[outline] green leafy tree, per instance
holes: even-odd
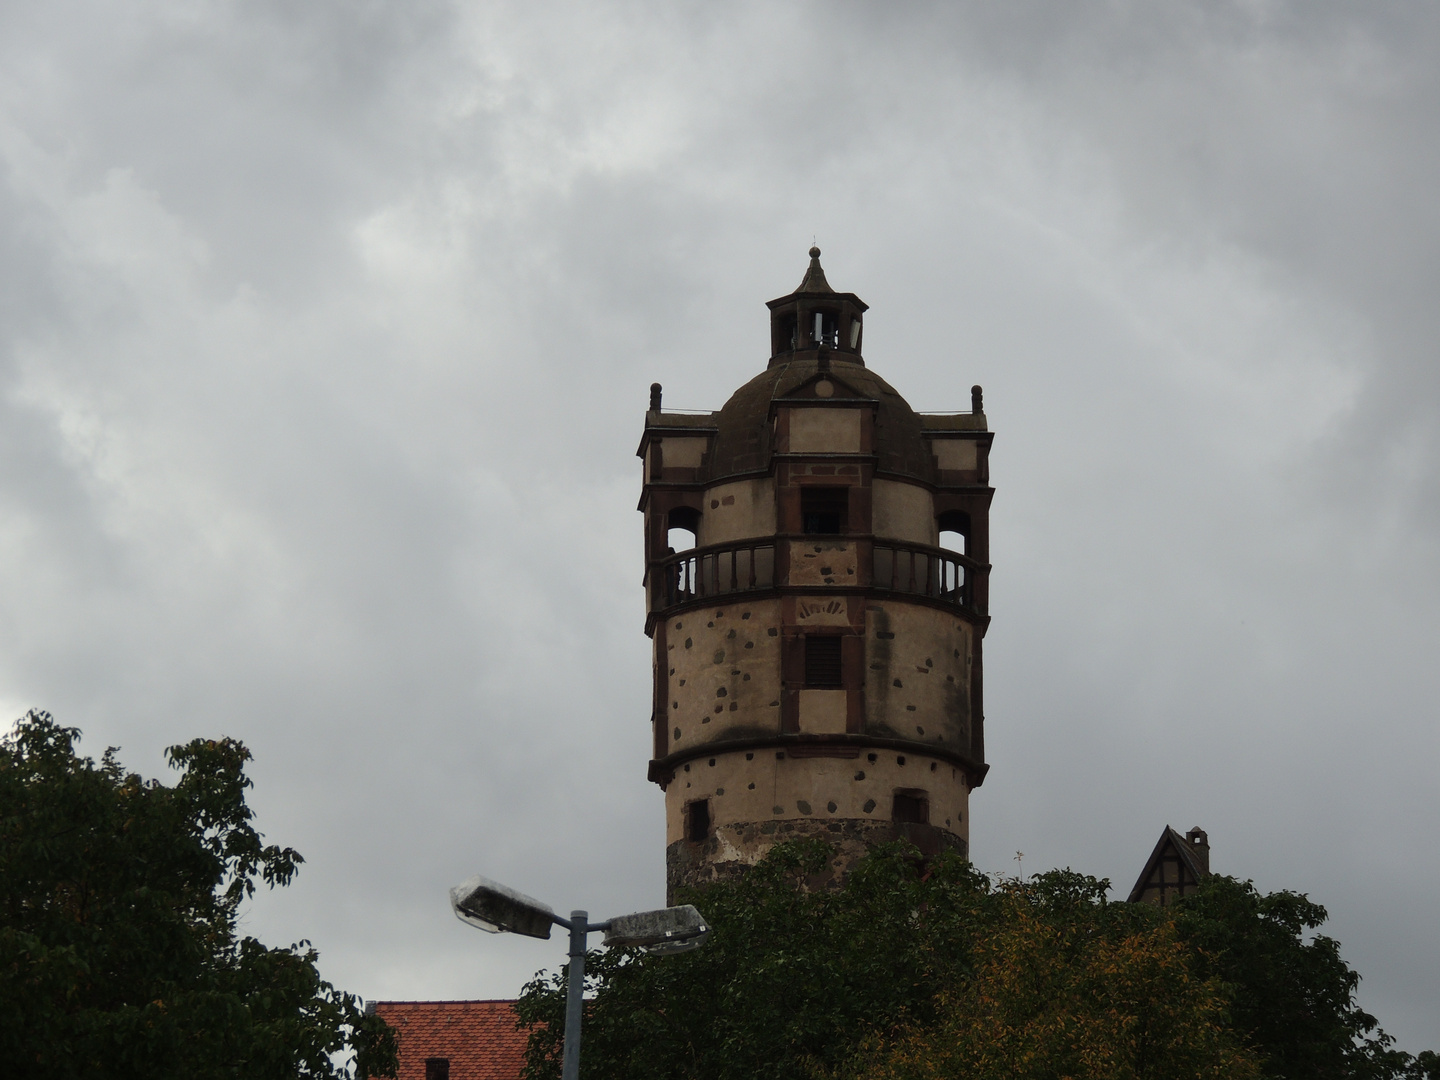
[[[807,887],[826,868],[830,850],[821,842],[779,845],[741,881],[716,885],[693,897],[714,928],[704,947],[686,955],[648,958],[624,949],[598,955],[588,975],[594,997],[585,1022],[584,1069],[588,1078],[729,1080],[812,1076],[969,1076],[970,1072],[908,1072],[905,1055],[920,1052],[919,1033],[959,1034],[976,1023],[976,1001],[999,1002],[988,1033],[1007,1029],[1015,1048],[1027,1047],[1050,1023],[1050,1061],[1067,1038],[1084,1031],[1093,1057],[1110,1030],[1074,1007],[1082,1005],[1110,1016],[1127,1000],[1138,1010],[1130,1036],[1160,1067],[1186,1060],[1243,1066],[1248,1059],[1216,1029],[1224,1004],[1214,984],[1199,993],[1154,993],[1166,975],[1189,981],[1188,957],[1172,938],[1158,938],[1153,911],[1103,902],[1107,883],[1065,871],[1041,875],[1023,887],[1010,883],[999,889],[962,860],[948,855],[924,864],[913,850],[895,846],[874,850],[836,891]],[[518,1005],[522,1021],[533,1025],[527,1067],[529,1080],[552,1080],[558,1073],[565,981],[564,972],[529,984]],[[997,1054],[991,1042],[986,1075],[1066,1075],[1014,1069],[1019,1059]],[[1026,982],[1003,988],[1004,956],[1025,957]],[[1139,956],[1122,970],[1130,986],[1111,970],[1117,955]],[[1132,1030],[1149,1023],[1150,1042]],[[1225,1075],[1196,1067],[1189,1075]],[[1188,1075],[1154,1070],[1132,1075]],[[1071,963],[1082,952],[1089,966]],[[958,1069],[964,1054],[948,1058]]]
[[[1287,891],[1261,895],[1251,883],[1214,875],[1172,909],[1178,935],[1191,947],[1199,974],[1220,979],[1229,985],[1235,1029],[1262,1055],[1263,1075],[1288,1080],[1440,1080],[1440,1059],[1429,1050],[1416,1057],[1393,1049],[1393,1040],[1354,999],[1360,978],[1342,959],[1338,941],[1316,933],[1328,917],[1325,909],[1305,896]]]
[[[845,1059],[871,1024],[896,1025],[909,1015],[931,1016],[933,987],[965,967],[965,950],[935,945],[965,941],[969,924],[978,921],[988,883],[959,860],[938,861],[927,878],[897,849],[880,850],[855,869],[841,892],[807,889],[807,882],[827,869],[829,850],[823,843],[812,841],[780,845],[738,882],[720,883],[687,898],[699,904],[713,930],[702,948],[676,956],[648,957],[631,950],[610,950],[588,959],[587,982],[596,994],[587,1014],[582,1067],[587,1078],[762,1080],[803,1076],[811,1063],[833,1067]],[[516,1005],[523,1022],[543,1025],[531,1031],[526,1077],[548,1080],[558,1076],[564,1012],[564,971],[529,984]]]
[[[1049,892],[1043,879],[1038,884],[1004,883],[991,910],[995,918],[973,945],[973,972],[938,991],[939,1023],[905,1025],[900,1031],[874,1034],[838,1075],[849,1080],[1050,1080],[1259,1080],[1257,1061],[1226,1024],[1227,1002],[1219,980],[1195,978],[1190,955],[1167,921],[1094,918],[1104,910],[1102,898],[1083,898],[1078,904]]]
[[[819,840],[779,845],[742,879],[690,894],[714,929],[702,949],[671,957],[648,957],[628,949],[593,954],[587,962],[588,1003],[582,1064],[587,1080],[792,1080],[799,1077],[911,1080],[1011,1078],[1271,1077],[1370,1080],[1440,1080],[1434,1055],[1400,1054],[1352,999],[1356,980],[1329,939],[1304,937],[1325,918],[1323,910],[1290,893],[1261,898],[1250,886],[1217,881],[1178,910],[1107,901],[1108,882],[1064,870],[996,884],[953,855],[924,863],[911,848],[878,847],[837,890],[810,887],[823,878],[832,852]],[[558,1078],[564,1026],[564,971],[529,983],[517,1005],[522,1024],[530,1025],[526,1080]]]
[[[31,712],[0,743],[0,1015],[0,1075],[16,1078],[309,1078],[348,1076],[332,1059],[348,1051],[363,1074],[394,1075],[395,1035],[379,1018],[364,1016],[359,1000],[321,980],[308,942],[277,950],[236,933],[237,912],[259,883],[272,887],[288,884],[302,860],[294,850],[264,844],[245,802],[247,749],[235,740],[197,740],[166,752],[181,778],[172,788],[123,771],[110,748],[98,763],[75,752],[79,731],[59,726],[45,713]]]

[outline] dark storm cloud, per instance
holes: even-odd
[[[607,911],[652,905],[661,893],[662,804],[644,778],[650,708],[633,454],[649,382],[664,382],[667,406],[712,409],[764,362],[765,300],[794,288],[816,235],[832,282],[870,302],[866,358],[921,410],[967,408],[970,383],[983,382],[995,429],[994,618],[986,656],[992,775],[974,798],[976,859],[990,871],[1069,864],[1129,884],[1163,823],[1209,828],[1218,867],[1321,899],[1365,980],[1363,1001],[1414,1050],[1440,1041],[1430,1012],[1440,957],[1427,906],[1440,875],[1415,857],[1434,818],[1436,530],[1436,17],[1427,6],[1244,4],[647,5],[275,4],[3,7],[0,25],[0,704],[45,706],[149,773],[167,742],[224,731],[254,747],[261,825],[310,859],[296,887],[257,902],[251,928],[267,939],[315,938],[331,978],[370,997],[506,996],[553,954],[470,934],[445,912],[444,888],[479,869],[549,901]]]

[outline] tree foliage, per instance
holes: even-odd
[[[196,740],[166,752],[181,776],[172,788],[123,771],[112,748],[98,761],[75,754],[78,731],[60,726],[46,713],[31,712],[0,743],[0,1012],[0,1070],[6,1077],[189,1078],[244,1077],[248,1080],[346,1076],[331,1058],[349,1048],[359,1068],[377,1075],[394,1075],[394,1034],[376,1017],[364,1017],[357,999],[321,980],[309,942],[274,950],[235,932],[240,905],[258,885],[285,886],[303,860],[294,850],[264,844],[245,802],[247,749],[235,740]]]
[[[1173,909],[1177,933],[1190,946],[1199,975],[1221,979],[1229,988],[1234,1027],[1262,1053],[1264,1076],[1315,1080],[1381,1080],[1404,1077],[1419,1080],[1440,1080],[1440,1059],[1429,1050],[1416,1057],[1393,1049],[1393,1041],[1354,999],[1361,978],[1341,958],[1339,942],[1314,932],[1327,920],[1326,910],[1305,896],[1287,891],[1261,895],[1251,883],[1214,875]]]
[[[1361,1080],[1439,1080],[1433,1055],[1401,1055],[1353,1001],[1356,980],[1329,939],[1305,937],[1324,917],[1324,910],[1291,893],[1262,898],[1251,886],[1219,878],[1179,909],[1107,901],[1108,883],[1065,870],[997,884],[952,855],[924,863],[911,848],[879,847],[860,863],[839,890],[811,889],[831,853],[822,842],[780,844],[745,877],[683,897],[699,906],[714,929],[702,949],[663,958],[620,949],[589,956],[583,1066],[586,1080],[788,1080],[804,1076],[839,1080],[914,1080],[1020,1078],[1351,1077]],[[530,1031],[526,1080],[558,1078],[564,1026],[564,971],[528,984],[516,1008]]]
[[[934,1024],[909,1023],[897,1032],[873,1034],[839,1075],[856,1080],[1049,1080],[1062,1077],[1074,1080],[1253,1080],[1261,1075],[1256,1060],[1227,1024],[1227,1000],[1219,980],[1195,977],[1190,954],[1167,921],[1144,919],[1097,920],[1104,899],[1094,896],[1055,896],[1044,877],[1037,884],[1004,883],[989,911],[993,919],[973,944],[973,971],[937,992],[939,1022]]]
[[[949,945],[965,941],[980,915],[986,880],[958,860],[943,860],[923,879],[897,848],[879,851],[855,869],[841,892],[807,889],[807,880],[826,871],[829,850],[822,843],[811,841],[781,845],[739,882],[717,884],[688,899],[699,903],[713,930],[701,949],[671,957],[646,957],[632,950],[610,950],[587,959],[587,983],[596,993],[583,1030],[583,1068],[586,1078],[765,1080],[802,1076],[810,1063],[837,1067],[857,1044],[857,1034],[869,1024],[896,1025],[909,1016],[933,1017],[932,988],[965,969],[966,955]],[[523,1021],[546,1025],[531,1032],[526,1077],[548,1080],[558,1076],[564,1012],[564,971],[527,985],[516,1007]]]

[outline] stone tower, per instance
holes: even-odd
[[[830,288],[813,247],[809,268],[796,292],[769,302],[771,351],[768,365],[714,414],[664,413],[659,384],[653,386],[639,453],[644,462],[647,631],[654,647],[653,753],[648,776],[666,792],[668,888],[705,882],[751,865],[779,840],[817,834],[837,845],[837,873],[874,842],[905,837],[926,853],[968,850],[970,792],[984,778],[981,642],[988,623],[988,456],[991,442],[977,385],[967,414],[918,414],[862,360],[864,302]]]

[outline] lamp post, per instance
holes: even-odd
[[[559,916],[549,906],[498,883],[477,875],[450,890],[451,905],[459,920],[490,933],[512,933],[549,940],[553,924],[564,927],[570,931],[567,977],[567,1001],[562,1080],[578,1080],[583,1006],[584,969],[588,935],[595,931],[605,932],[604,944],[609,947],[638,946],[651,955],[668,955],[699,947],[710,930],[696,907],[686,905],[630,914],[595,923],[589,922],[587,910],[572,910],[569,920]]]

